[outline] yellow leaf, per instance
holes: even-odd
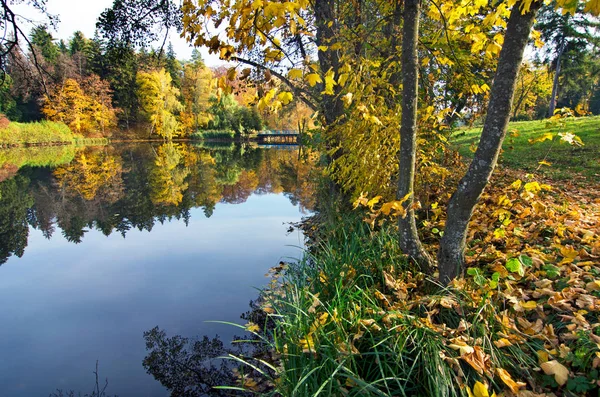
[[[260,331],[260,327],[256,324],[252,322],[250,322],[246,324],[245,329],[250,332],[258,332]]]
[[[518,383],[514,381],[509,373],[505,370],[501,368],[497,368],[496,373],[502,380],[510,389],[513,393],[517,394],[519,391],[520,387],[525,386],[525,384],[520,382]]]
[[[569,246],[565,246],[560,248],[560,252],[563,257],[562,261],[558,264],[569,263],[573,262],[575,258],[579,255],[579,252],[573,248]]]
[[[552,360],[541,364],[540,366],[543,371],[548,375],[554,375],[555,380],[560,386],[564,385],[567,381],[569,376],[569,370],[565,366],[561,364],[556,360]]]
[[[333,87],[338,84],[335,80],[335,74],[332,69],[326,73],[325,78],[325,88],[322,94],[330,95],[334,95],[334,92]]]
[[[538,192],[542,189],[540,185],[537,181],[532,182],[526,183],[524,187],[525,191],[532,193],[534,193],[534,194]]]
[[[586,284],[586,289],[588,292],[599,291],[600,291],[600,280],[595,280]]]
[[[359,323],[365,327],[374,331],[380,331],[381,329],[382,328],[378,325],[377,325],[375,320],[371,319],[363,320],[365,319],[359,321]]]
[[[473,391],[473,396],[476,397],[490,397],[489,393],[486,386],[482,383],[478,381],[474,384]]]
[[[539,350],[536,352],[538,357],[538,362],[541,364],[546,362],[549,361],[549,353],[543,350]]]
[[[455,339],[451,341],[454,342],[447,347],[449,347],[455,350],[459,350],[461,356],[472,353],[474,352],[474,348],[463,341],[458,339]]]
[[[509,340],[505,338],[502,338],[498,340],[493,342],[496,347],[499,348],[500,348],[508,346],[512,346],[512,344]]]
[[[533,301],[524,302],[520,302],[520,305],[523,309],[528,310],[532,310],[536,308],[537,306],[537,302],[532,300]]]
[[[277,95],[277,99],[284,105],[286,105],[290,103],[293,99],[293,94],[290,92],[282,92]]]
[[[554,137],[552,133],[544,133],[543,135],[537,138],[533,139],[529,139],[529,143],[533,144],[535,143],[539,143],[543,142],[547,140],[553,140],[553,136]]]
[[[539,161],[538,164],[547,166],[551,166],[553,164],[545,160],[541,160],[543,161]]]
[[[379,202],[381,200],[382,196],[376,196],[367,202],[367,206],[372,209],[373,209],[373,206]]]
[[[235,80],[236,76],[237,76],[237,72],[236,68],[231,68],[227,70],[227,79],[231,81]]]
[[[302,78],[303,74],[303,71],[300,69],[293,68],[288,71],[288,77],[291,79],[298,79]]]
[[[519,179],[518,179],[512,183],[511,186],[513,189],[518,190],[519,190],[522,185],[522,181]]]
[[[311,87],[314,87],[317,83],[321,83],[322,81],[321,77],[316,73],[311,73],[306,76],[306,79],[308,83]]]
[[[588,0],[585,4],[585,6],[584,11],[590,13],[595,16],[599,16],[600,14],[600,0]]]
[[[326,324],[329,318],[329,314],[326,312],[324,313],[323,313],[319,316],[317,321],[321,326]]]

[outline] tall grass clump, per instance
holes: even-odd
[[[63,122],[41,121],[40,122],[22,123],[16,122],[12,122],[5,128],[0,129],[0,145],[38,144],[63,143],[69,143],[73,142],[76,136]]]
[[[235,131],[215,131],[211,130],[209,131],[199,131],[192,134],[191,137],[192,139],[207,140],[233,140],[235,137]]]
[[[472,288],[465,283],[446,288],[435,286],[413,267],[399,251],[395,228],[386,226],[375,232],[357,216],[341,219],[331,228],[325,227],[313,240],[317,242],[299,263],[289,264],[264,295],[264,309],[274,321],[274,326],[263,339],[278,354],[278,369],[273,380],[274,392],[286,396],[468,396],[477,382],[499,392],[507,387],[496,373],[505,371],[510,379],[534,379],[537,362],[530,354],[544,348],[542,341],[515,336],[484,288]]]

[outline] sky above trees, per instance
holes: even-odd
[[[47,0],[47,6],[49,14],[59,16],[59,21],[55,30],[50,27],[50,33],[58,40],[62,39],[66,41],[71,37],[75,31],[82,31],[87,38],[93,38],[97,19],[101,12],[113,5],[113,0],[98,0],[86,2],[75,2],[71,0]],[[190,59],[193,48],[175,32],[171,32],[169,39],[172,43],[175,51],[179,59]],[[35,10],[31,6],[24,4],[12,6],[22,17],[32,20],[34,24],[45,23],[47,20],[43,15]],[[217,56],[209,54],[206,49],[200,49],[203,59],[208,66],[217,66],[223,64]],[[31,24],[27,24],[25,31],[28,32],[31,28]],[[159,42],[154,46],[160,46]]]

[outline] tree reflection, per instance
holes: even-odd
[[[237,145],[218,150],[213,150],[180,143],[167,143],[159,145],[126,145],[116,148],[108,146],[79,149],[68,163],[54,167],[25,167],[6,175],[6,180],[0,182],[0,263],[5,262],[10,255],[22,256],[27,243],[28,225],[41,231],[46,238],[52,238],[57,225],[68,242],[80,243],[89,230],[97,230],[108,236],[115,232],[125,237],[131,229],[151,231],[155,224],[175,219],[189,222],[192,208],[201,208],[206,216],[210,218],[218,203],[240,204],[244,202],[253,194],[283,193],[295,204],[309,210],[313,207],[313,188],[307,177],[314,167],[315,160],[301,160],[295,150],[266,150],[256,147]]]
[[[67,165],[57,167],[53,173],[59,188],[65,191],[65,194],[72,196],[80,196],[87,201],[91,201],[95,199],[97,195],[101,195],[102,201],[111,203],[117,201],[122,193],[123,189],[121,174],[122,174],[122,167],[121,158],[112,153],[104,150],[96,150],[88,149],[83,152],[79,153],[72,162]]]
[[[275,362],[274,352],[268,349],[264,343],[254,334],[234,338],[234,343],[226,344],[217,336],[213,338],[205,337],[192,339],[178,335],[169,337],[165,331],[156,327],[144,333],[148,354],[143,361],[143,368],[171,392],[171,396],[197,397],[206,396],[249,396],[266,393],[272,390],[273,384],[257,370],[272,377],[275,375],[271,367],[261,363],[266,362]],[[259,324],[264,324],[268,328],[272,328],[273,324],[257,302],[250,302],[250,311],[240,316],[244,320]],[[239,362],[224,358],[232,355],[252,362],[253,366],[244,365]],[[238,388],[235,391],[217,388],[221,386]]]
[[[151,169],[150,176],[151,199],[154,204],[172,205],[176,206],[180,204],[183,198],[183,192],[189,188],[186,180],[190,174],[190,168],[183,164],[184,155],[186,151],[183,145],[170,142],[160,146],[156,153],[156,159]]]
[[[0,265],[6,262],[11,255],[22,256],[27,245],[28,231],[28,210],[33,204],[33,199],[28,192],[29,179],[20,175],[13,178],[0,183]]]

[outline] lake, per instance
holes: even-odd
[[[290,222],[297,222],[313,209],[313,187],[306,181],[310,166],[300,161],[297,148],[262,148],[245,145],[226,145],[214,149],[184,144],[154,144],[150,143],[78,148],[74,146],[0,150],[0,385],[1,397],[47,396],[59,389],[91,394],[95,380],[94,371],[98,360],[101,387],[108,378],[107,394],[122,396],[168,396],[166,389],[142,368],[142,361],[146,354],[143,332],[158,326],[170,335],[221,337],[226,342],[240,331],[229,325],[205,322],[211,320],[245,323],[239,316],[249,309],[249,303],[258,296],[257,289],[267,284],[266,272],[280,262],[300,257],[304,237],[296,230],[290,232]]]

